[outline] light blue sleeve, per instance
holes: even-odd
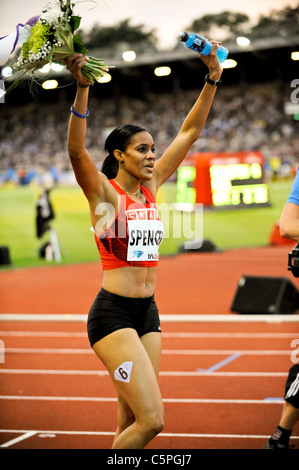
[[[287,200],[287,203],[292,202],[290,203],[294,203],[299,206],[299,170],[298,170],[295,178],[293,184],[290,194]]]

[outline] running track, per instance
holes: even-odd
[[[166,428],[149,444],[148,449],[261,449],[279,421],[282,409],[284,384],[291,361],[298,358],[299,332],[298,315],[280,316],[264,315],[247,316],[231,313],[230,307],[240,275],[288,277],[298,288],[298,281],[285,269],[290,245],[204,254],[187,254],[162,259],[160,263],[156,298],[160,309],[163,333],[163,349],[160,379],[161,390],[164,401]],[[102,365],[90,348],[87,340],[85,322],[89,307],[100,285],[101,273],[99,262],[83,265],[50,267],[22,270],[10,270],[1,272],[0,336],[4,350],[0,367],[0,446],[11,449],[110,449],[116,425],[116,395],[110,379]],[[291,442],[299,449],[299,425],[294,430]]]

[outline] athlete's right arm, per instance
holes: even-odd
[[[86,118],[81,118],[71,112],[68,130],[68,151],[77,181],[90,203],[101,200],[105,200],[105,191],[108,181],[105,175],[98,171],[92,158],[85,147],[86,127]],[[84,85],[89,83],[82,74],[81,70],[87,59],[81,54],[74,54],[66,59],[67,68],[79,83]],[[82,115],[86,115],[88,105],[89,87],[83,88],[78,86],[76,97],[72,108],[78,113]]]

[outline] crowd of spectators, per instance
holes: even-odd
[[[194,143],[191,152],[230,152],[248,150],[259,150],[263,153],[269,172],[287,174],[299,160],[299,121],[295,120],[294,116],[285,114],[284,107],[285,103],[290,101],[291,89],[288,83],[275,82],[242,86],[224,86],[218,90],[206,124],[198,141]],[[1,125],[0,130],[0,183],[10,180],[26,185],[39,174],[50,171],[55,181],[63,181],[64,175],[70,174],[70,165],[67,152],[67,129],[70,110],[70,104],[62,92],[60,101],[54,104],[39,104],[35,101],[22,107],[10,107],[4,104],[0,108]],[[157,158],[163,153],[178,131],[187,113],[198,96],[198,90],[185,90],[177,89],[165,94],[157,94],[149,93],[141,99],[125,96],[104,100],[91,97],[89,104],[90,115],[88,121],[86,144],[99,169],[104,158],[103,147],[106,136],[116,126],[128,123],[134,123],[145,127],[154,137]]]

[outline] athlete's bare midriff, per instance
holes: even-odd
[[[156,275],[157,267],[124,267],[105,271],[104,270],[102,287],[109,292],[122,296],[134,298],[140,298],[152,296],[154,294],[156,285]]]

